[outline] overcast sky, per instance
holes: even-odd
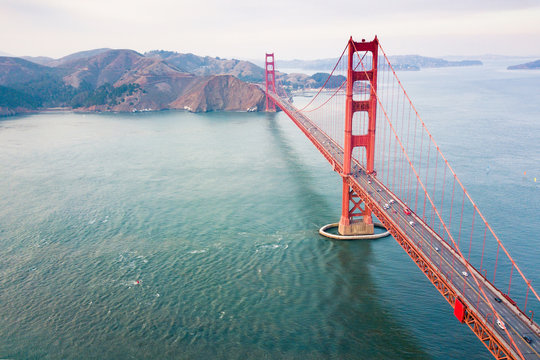
[[[390,54],[417,54],[430,56],[495,54],[540,56],[540,0],[312,0],[308,1],[280,0],[190,0],[0,0],[0,51],[14,55],[47,56],[57,58],[79,51],[97,48],[129,48],[142,52],[159,49],[230,58],[254,59],[263,58],[266,51],[276,52],[276,59],[309,59],[335,57],[340,54],[350,36],[370,40],[377,34],[384,49]]]

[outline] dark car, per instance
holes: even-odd
[[[502,301],[499,297],[494,297],[494,300],[499,303],[503,302]]]
[[[530,344],[532,341],[533,340],[529,337],[525,335],[522,336],[525,341]]]

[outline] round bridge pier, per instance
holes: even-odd
[[[329,229],[339,227],[339,223],[331,223],[333,224],[328,224],[324,226],[319,229],[319,234],[328,238],[339,240],[372,240],[390,236],[390,232],[388,231],[378,234],[356,235],[343,235],[333,234],[326,231]],[[383,224],[379,223],[373,223],[374,227],[381,228],[386,230]]]

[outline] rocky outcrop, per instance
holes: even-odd
[[[216,75],[207,78],[194,86],[182,96],[170,104],[170,107],[174,109],[185,109],[194,112],[225,111],[259,111],[265,108],[265,94],[257,85],[246,83],[231,75]]]
[[[19,114],[30,113],[34,111],[24,107],[8,107],[0,106],[0,116],[11,116]]]

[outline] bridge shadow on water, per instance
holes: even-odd
[[[379,288],[372,273],[373,268],[381,266],[373,255],[373,249],[380,250],[390,239],[345,242],[325,239],[317,233],[318,228],[325,223],[336,221],[327,217],[336,215],[336,211],[320,191],[316,191],[315,180],[312,173],[301,160],[299,155],[283,133],[279,123],[279,114],[267,113],[268,128],[277,149],[290,172],[299,193],[298,199],[302,199],[298,205],[303,216],[310,217],[306,225],[312,227],[313,252],[304,258],[300,257],[298,261],[316,261],[318,264],[304,264],[304,269],[309,269],[319,275],[320,279],[315,278],[304,291],[314,291],[319,299],[320,324],[310,324],[318,328],[306,353],[309,358],[370,359],[427,359],[431,357],[420,344],[408,327],[394,317],[395,312],[391,305],[386,305],[379,292]],[[334,186],[340,186],[339,178]]]

